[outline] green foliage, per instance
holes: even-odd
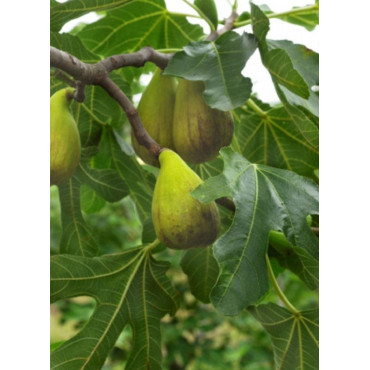
[[[90,258],[66,255],[51,256],[51,302],[80,295],[91,296],[97,301],[97,306],[90,320],[79,333],[52,353],[52,368],[57,367],[65,369],[78,368],[100,368],[124,326],[129,323],[134,333],[133,350],[127,365],[128,369],[144,368],[146,363],[152,363],[151,367],[160,369],[161,357],[158,347],[158,339],[160,342],[159,320],[167,312],[174,314],[176,310],[176,297],[170,282],[165,276],[165,272],[168,268],[169,264],[157,261],[152,258],[147,247],[138,247],[119,254],[101,256],[97,258]],[[140,288],[143,294],[136,294]]]
[[[318,210],[319,149],[318,134],[318,95],[312,87],[319,86],[318,53],[290,40],[269,40],[270,18],[277,18],[312,30],[318,23],[318,4],[274,14],[268,7],[239,2],[240,14],[235,27],[251,24],[253,33],[228,31],[213,41],[207,41],[201,26],[188,22],[186,15],[168,11],[164,0],[71,0],[62,4],[51,0],[51,45],[86,63],[96,63],[115,54],[135,52],[146,46],[165,52],[175,52],[166,70],[166,74],[194,81],[205,81],[204,97],[209,107],[232,112],[235,128],[232,143],[214,160],[190,166],[205,182],[192,193],[193,198],[205,203],[224,197],[235,204],[235,212],[218,204],[221,221],[219,237],[212,246],[184,251],[171,250],[157,240],[152,220],[152,200],[158,169],[142,163],[132,150],[130,125],[121,107],[99,86],[86,85],[84,103],[71,102],[71,110],[81,137],[82,154],[79,165],[71,180],[50,190],[51,240],[51,296],[52,308],[51,369],[169,369],[204,370],[229,368],[233,370],[318,369],[318,239],[307,223],[306,215],[312,215],[314,228],[319,227]],[[280,101],[276,104],[261,101],[252,85],[253,76],[244,77],[244,66],[256,50],[269,75]],[[155,65],[148,63],[141,68],[125,67],[111,72],[110,77],[131,100],[145,89],[141,76],[153,72]],[[222,26],[217,19],[226,19],[230,14],[218,14],[215,2],[195,0],[194,5],[218,31]],[[69,33],[59,33],[64,24],[92,11],[98,12],[101,19],[91,24],[77,26]],[[50,94],[68,86],[69,75],[52,68]]]
[[[223,173],[207,180],[193,192],[197,199],[205,203],[224,196],[229,196],[233,198],[236,208],[234,219],[230,229],[214,243],[214,251],[221,270],[217,283],[211,294],[211,299],[216,308],[228,315],[234,315],[240,312],[243,308],[256,303],[268,291],[268,279],[265,258],[270,230],[281,230],[293,245],[299,245],[314,258],[318,258],[318,241],[307,224],[306,218],[308,214],[318,214],[318,190],[316,184],[291,172],[266,166],[253,164],[229,148],[223,148],[220,152],[225,164]]]
[[[318,165],[319,158],[317,146],[312,144],[317,138],[317,128],[311,123],[305,126],[304,123],[298,126],[285,107],[270,108],[262,112],[257,112],[248,106],[245,106],[235,111],[238,122],[236,130],[236,136],[241,153],[252,162],[290,170],[302,175],[313,177],[313,171]],[[312,131],[302,132],[302,127]]]
[[[264,327],[271,337],[273,346],[275,361],[277,368],[302,369],[318,369],[318,336],[319,320],[318,309],[303,311],[296,315],[281,307],[275,304],[268,304],[250,308],[249,310],[252,314]]]
[[[201,27],[187,22],[185,17],[171,14],[167,10],[163,0],[137,0],[130,2],[116,10],[111,11],[105,17],[91,25],[84,27],[78,35],[85,45],[92,51],[100,55],[111,55],[136,51],[145,46],[149,45],[155,49],[172,48],[177,48],[186,45],[191,41],[196,40],[202,35]]]
[[[206,88],[203,94],[206,102],[213,108],[225,111],[228,111],[241,105],[249,98],[251,90],[251,79],[244,77],[240,74],[247,61],[256,49],[257,45],[255,38],[252,35],[245,33],[241,36],[233,32],[228,32],[213,42],[204,41],[191,43],[173,57],[165,71],[165,74],[176,75],[191,80],[201,80],[205,82]]]
[[[214,0],[194,0],[194,5],[198,7],[205,16],[210,20],[213,25],[217,28],[218,22],[218,17],[217,8],[215,3]]]

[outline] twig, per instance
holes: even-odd
[[[85,83],[81,81],[77,81],[76,85],[76,89],[74,94],[74,98],[77,102],[82,103],[85,99]]]
[[[128,66],[138,67],[142,67],[146,62],[151,62],[157,65],[159,68],[164,69],[174,54],[167,54],[161,53],[155,50],[151,47],[144,47],[139,51],[134,53],[126,54],[115,55],[108,58],[100,62],[105,68],[108,73],[116,69]]]
[[[113,99],[117,101],[126,114],[139,144],[144,146],[157,158],[162,148],[157,142],[153,140],[146,130],[143,125],[136,109],[129,99],[119,87],[108,77],[105,77],[98,85],[102,87]]]
[[[210,35],[205,39],[208,41],[213,41],[215,40],[223,34],[233,29],[234,28],[234,24],[238,16],[238,14],[234,11],[233,10],[231,14],[225,21],[224,27],[217,31],[217,30],[210,33]]]
[[[85,98],[84,87],[89,84],[100,86],[105,89],[110,96],[115,99],[125,112],[129,120],[138,143],[145,146],[153,156],[157,157],[162,149],[160,145],[152,139],[144,127],[138,114],[135,108],[131,102],[118,86],[109,78],[109,73],[114,70],[127,66],[142,67],[147,61],[152,62],[162,69],[166,67],[173,54],[166,54],[160,53],[149,47],[145,47],[136,53],[116,55],[94,64],[87,64],[66,52],[50,47],[50,62],[51,66],[61,69],[76,79],[74,83],[76,90],[74,97],[78,102],[83,102]]]

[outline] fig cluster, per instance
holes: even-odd
[[[234,127],[231,113],[217,110],[208,106],[203,97],[205,86],[202,81],[189,81],[181,78],[176,85],[175,78],[163,75],[161,70],[157,69],[143,94],[138,107],[138,112],[143,123],[150,136],[164,148],[157,161],[153,156],[144,146],[140,146],[132,133],[132,144],[139,157],[147,163],[160,168],[154,191],[152,203],[152,220],[158,239],[171,249],[184,249],[209,246],[216,240],[219,232],[220,218],[217,206],[215,202],[203,204],[191,195],[192,191],[202,183],[201,179],[185,162],[196,164],[212,160],[217,156],[221,147],[229,145],[232,140]]]
[[[144,126],[151,137],[164,148],[168,148],[179,154],[186,162],[196,164],[212,160],[217,157],[221,147],[229,145],[232,140],[234,128],[231,113],[222,111],[209,107],[202,96],[206,85],[201,81],[192,81],[180,79],[177,85],[174,77],[164,76],[158,67],[143,94],[138,106],[138,112]],[[139,145],[132,132],[132,144],[137,154],[144,162],[159,167],[159,163],[144,146]]]

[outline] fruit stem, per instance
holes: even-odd
[[[183,0],[183,1],[197,12],[200,16],[200,17],[204,19],[209,26],[211,31],[212,32],[216,31],[216,29],[212,22],[210,20],[196,5],[191,3],[187,0]]]
[[[291,303],[280,288],[275,277],[268,255],[266,253],[265,257],[269,276],[271,282],[273,286],[279,297],[286,307],[294,316],[298,316],[299,312]]]
[[[259,115],[264,118],[267,118],[267,113],[260,108],[252,99],[248,99],[247,101],[247,105]]]
[[[279,13],[275,13],[265,14],[267,18],[277,18],[285,16],[301,14],[302,13],[313,10],[317,10],[319,9],[319,5],[318,4],[314,4],[308,6],[300,7],[292,9],[291,10]],[[250,19],[240,22],[235,22],[234,24],[234,28],[238,28],[241,27],[248,25],[252,23],[252,19]]]

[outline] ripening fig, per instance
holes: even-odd
[[[214,159],[218,154],[221,147],[229,145],[232,140],[234,127],[231,113],[213,109],[206,104],[203,97],[203,93],[205,86],[202,81],[192,81],[181,79],[178,85],[176,95],[173,125],[173,141],[175,151],[186,161],[192,163],[200,163]]]
[[[178,154],[171,150],[165,149],[159,155],[160,168],[154,191],[152,206],[152,217],[154,226],[158,239],[170,248],[177,249],[186,249],[194,247],[204,247],[213,243],[218,236],[220,221],[219,213],[215,202],[204,204],[192,197],[190,193],[199,185],[203,182],[199,176],[184,162]]]
[[[169,148],[173,148],[172,139],[172,126],[176,87],[175,78],[162,75],[162,70],[157,68],[150,82],[143,93],[138,106],[138,112],[144,127],[152,138],[163,147]],[[139,145],[135,137],[133,131],[131,135],[132,140],[132,144],[139,157],[147,163],[159,167],[158,159],[152,156],[145,146]]]
[[[66,88],[56,92],[50,99],[50,185],[59,184],[69,179],[74,172],[79,162],[81,150],[80,137],[76,123],[72,115],[69,110],[72,95],[74,90],[71,88]]]

